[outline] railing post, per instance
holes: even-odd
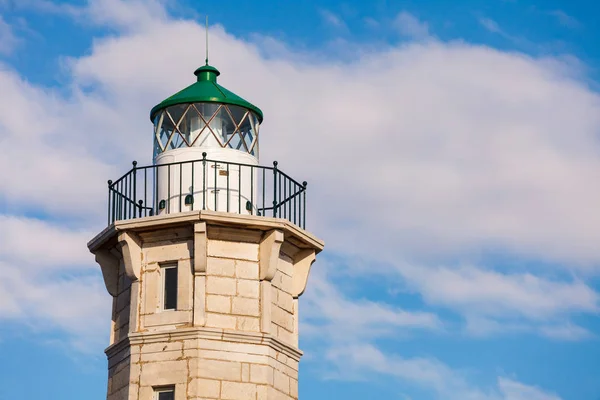
[[[140,199],[138,202],[139,206],[139,218],[143,217],[142,216],[143,206],[144,203],[143,200]]]
[[[137,177],[136,179],[137,173],[136,169],[137,163],[138,162],[134,160],[132,163],[133,167],[132,169],[133,179],[132,185],[133,187],[133,206],[134,210],[133,214],[133,218],[136,218],[135,205],[136,207],[137,200],[136,191],[136,187]],[[140,212],[140,216],[141,218],[141,214]]]
[[[108,221],[108,225],[109,225],[114,221],[111,221],[111,190],[112,180],[108,180]],[[114,207],[114,204],[113,205]]]
[[[305,229],[306,223],[306,195],[307,181],[304,181],[303,184],[303,189],[304,187],[303,194],[303,213],[302,228]]]
[[[205,152],[202,153],[203,159],[203,210],[207,209],[206,208],[206,159],[207,153]]]
[[[273,217],[277,217],[277,174],[278,170],[277,167],[278,163],[279,162],[275,161],[273,163],[274,167],[273,171],[274,181],[274,189],[273,208]]]

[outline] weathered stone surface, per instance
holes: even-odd
[[[129,268],[140,273],[129,279],[118,245],[112,251],[119,263],[113,307],[113,334],[115,351],[107,350],[113,361],[109,381],[109,400],[152,400],[157,386],[175,386],[175,400],[293,400],[298,398],[298,372],[297,329],[296,263],[307,247],[318,246],[293,231],[275,226],[257,229],[261,221],[252,216],[243,231],[227,220],[227,216],[213,215],[220,222],[218,227],[196,220],[191,213],[175,226],[164,230],[140,220],[144,227],[139,234],[140,257],[137,265],[129,258]],[[174,262],[178,265],[177,310],[163,310],[161,265]],[[299,281],[306,282],[306,272]],[[185,218],[195,222],[186,225]],[[268,260],[259,259],[263,253]],[[280,224],[276,219],[269,224]]]
[[[258,261],[258,252],[259,248],[258,244],[250,243],[232,242],[220,240],[208,240],[208,255],[214,257],[228,258],[251,261]]]
[[[206,283],[206,290],[207,294],[211,294],[230,295],[230,296],[235,295],[237,290],[236,279],[224,277],[207,276]]]
[[[250,369],[250,382],[254,383],[263,384],[273,385],[274,379],[273,367],[266,365],[251,364]]]
[[[222,382],[221,399],[226,400],[255,400],[257,390],[256,385],[248,383],[226,382]]]
[[[200,378],[192,378],[188,385],[188,393],[195,397],[202,398],[219,398],[220,394],[220,381]]]
[[[199,377],[220,380],[241,381],[241,363],[228,361],[205,359],[196,359],[190,362],[191,374],[192,377]]]
[[[260,331],[260,319],[258,318],[242,316],[237,316],[237,322],[236,326],[237,330],[243,331],[258,332]]]
[[[208,257],[207,262],[207,275],[211,276],[215,276],[234,277],[236,273],[236,261],[231,259],[227,259],[211,257]]]
[[[259,272],[259,264],[256,262],[251,262],[240,260],[235,260],[235,274],[237,278],[246,279],[258,280]]]
[[[215,295],[207,295],[206,300],[206,307],[207,311],[211,312],[222,313],[231,313],[231,297],[227,296]]]
[[[254,298],[258,299],[260,292],[260,284],[258,280],[253,280],[237,279],[237,295],[244,297]]]
[[[235,330],[237,321],[235,316],[226,315],[207,312],[206,315],[206,325],[210,327]]]
[[[238,315],[259,316],[259,299],[253,299],[242,297],[234,297],[232,303],[232,313]]]
[[[176,361],[171,361],[155,362],[144,364],[141,369],[140,386],[172,385],[178,383],[183,383],[187,382],[188,376],[187,360],[180,360]]]

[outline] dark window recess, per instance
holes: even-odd
[[[175,399],[174,394],[174,390],[165,390],[167,391],[162,391],[158,392],[157,400],[173,400]]]
[[[177,267],[164,267],[164,310],[173,310],[177,308]],[[165,397],[165,400],[171,399],[174,397]],[[159,398],[162,400],[162,397]]]

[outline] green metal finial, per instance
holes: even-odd
[[[206,52],[205,65],[208,66],[208,43],[209,45],[208,38],[208,15],[206,15],[206,26],[205,30],[206,46]]]

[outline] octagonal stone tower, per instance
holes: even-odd
[[[274,166],[263,167],[258,164],[258,128],[263,116],[260,110],[216,83],[217,70],[207,65],[196,70],[197,82],[153,108],[151,115],[154,125],[154,164],[144,167],[133,164],[133,168],[119,179],[108,183],[108,226],[87,244],[102,270],[107,290],[113,298],[110,345],[105,351],[108,358],[108,400],[178,400],[191,399],[270,400],[298,399],[298,364],[302,353],[298,348],[298,299],[305,289],[311,266],[324,244],[305,230],[306,200],[306,183],[299,183]]]

